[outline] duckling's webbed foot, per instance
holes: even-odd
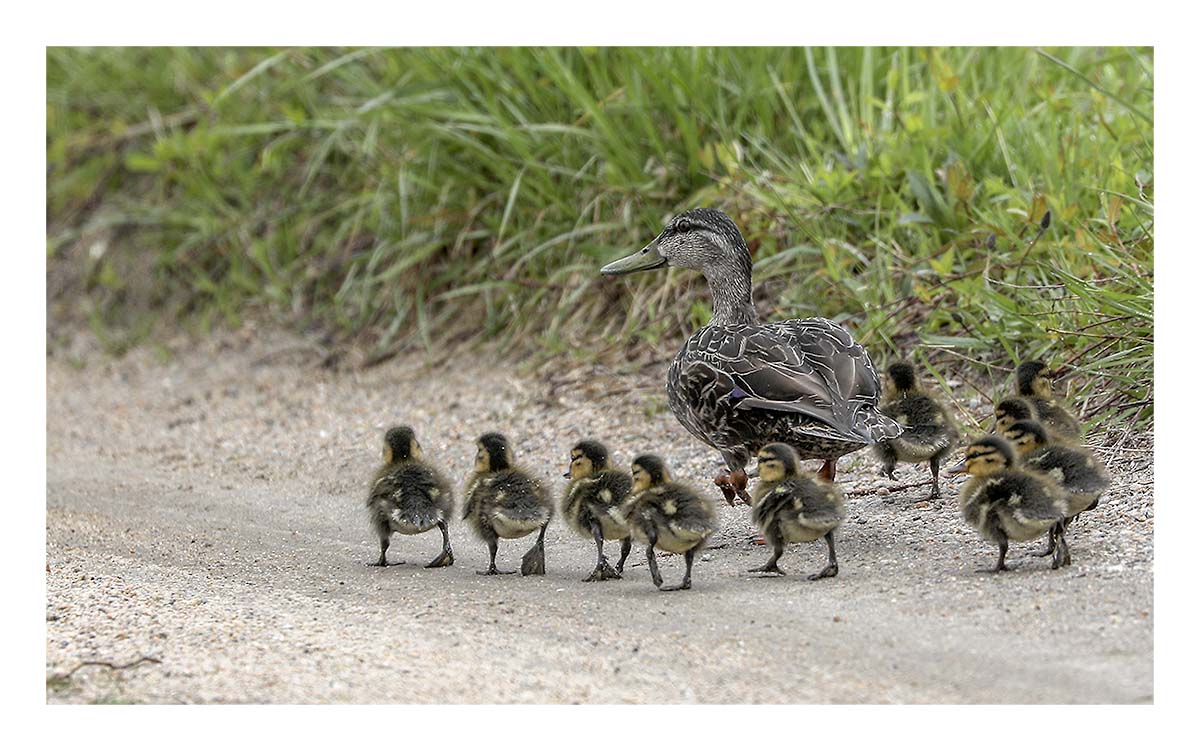
[[[728,504],[735,505],[735,498],[739,499],[748,506],[753,502],[746,490],[749,479],[744,469],[733,471],[725,469],[714,478],[714,484],[720,488]]]
[[[396,561],[389,564],[387,560],[386,555],[390,543],[390,539],[381,539],[380,550],[380,554],[379,558],[376,562],[367,564],[368,566],[375,567],[386,567],[390,565],[402,565],[405,561]]]
[[[527,553],[522,557],[521,573],[523,576],[530,575],[544,575],[546,572],[545,565],[544,536],[549,523],[548,521],[542,526],[537,540]]]
[[[773,553],[769,560],[764,565],[754,568],[748,570],[749,573],[773,573],[782,576],[787,574],[783,570],[778,567],[777,563],[783,552],[784,545],[781,538],[774,537],[772,541],[773,547]]]
[[[838,563],[836,557],[833,535],[832,530],[825,535],[828,551],[828,560],[827,564],[822,570],[807,577],[810,580],[835,577],[839,571]]]
[[[425,566],[425,568],[435,568],[451,566],[454,562],[454,556],[450,545],[447,526],[443,520],[437,523],[443,535],[443,547],[442,552]]]
[[[691,573],[695,551],[694,548],[685,552],[685,557],[686,567],[684,577],[680,584],[671,586],[659,587],[660,591],[672,591],[687,590],[691,588]]]

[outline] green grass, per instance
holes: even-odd
[[[179,318],[201,328],[261,315],[384,355],[402,347],[485,341],[526,353],[587,358],[673,352],[679,340],[708,317],[706,291],[696,276],[675,271],[609,281],[596,275],[600,265],[647,242],[673,212],[696,205],[721,206],[739,223],[753,251],[760,304],[774,317],[823,315],[847,322],[880,361],[903,355],[963,378],[989,397],[1020,358],[1043,357],[1076,370],[1072,386],[1094,420],[1150,421],[1153,389],[1153,54],[1145,49],[732,49],[57,49],[48,50],[48,262],[52,313],[81,313],[114,348],[154,335],[147,320]]]

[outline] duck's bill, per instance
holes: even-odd
[[[640,251],[606,265],[600,270],[600,274],[612,276],[659,268],[667,264],[667,260],[658,253],[657,242],[652,242]]]
[[[965,461],[957,464],[951,467],[946,469],[945,472],[949,474],[960,474],[965,473],[967,469]]]

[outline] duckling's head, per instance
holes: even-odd
[[[643,454],[633,460],[631,470],[633,481],[633,492],[640,492],[652,487],[664,484],[671,481],[671,477],[665,462],[661,457],[651,454]]]
[[[421,447],[416,438],[413,429],[408,426],[398,426],[390,429],[386,432],[383,450],[383,459],[386,464],[393,464],[414,459],[420,459],[422,455]]]
[[[477,444],[478,449],[475,460],[475,469],[479,472],[494,472],[509,468],[513,463],[511,448],[507,438],[499,433],[491,432],[483,435],[478,439]]]
[[[1015,463],[1016,459],[1012,446],[1004,439],[996,436],[985,436],[974,441],[967,447],[964,461],[947,471],[953,473],[966,473],[976,476],[986,476],[1001,471]]]
[[[995,404],[994,412],[997,432],[1002,433],[1012,426],[1016,422],[1022,420],[1029,420],[1034,418],[1033,406],[1023,398],[1015,397],[1009,397]]]
[[[908,363],[901,362],[890,365],[886,370],[887,378],[884,384],[885,399],[892,398],[899,394],[914,390],[917,385],[915,369]]]
[[[1021,420],[1014,423],[1004,431],[1004,436],[1015,448],[1018,454],[1022,456],[1048,444],[1050,440],[1043,426],[1035,420]]]
[[[568,471],[564,474],[564,478],[579,479],[591,477],[599,472],[609,468],[610,460],[608,449],[601,442],[590,440],[581,440],[570,451],[571,458]]]
[[[787,478],[796,476],[799,471],[799,458],[794,449],[784,443],[773,443],[763,447],[757,454],[758,462],[758,472],[761,480],[767,482],[779,482]]]
[[[1044,363],[1040,361],[1028,361],[1020,364],[1017,369],[1017,377],[1018,393],[1023,396],[1035,396],[1048,399],[1052,396],[1049,377],[1050,373]]]
[[[669,221],[657,237],[640,251],[603,267],[601,273],[607,275],[616,275],[668,266],[692,269],[704,272],[711,278],[710,271],[727,269],[731,265],[748,280],[751,273],[751,259],[742,235],[732,220],[721,211],[707,208],[695,208],[678,215]]]

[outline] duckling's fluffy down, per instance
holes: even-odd
[[[1089,452],[1065,446],[1051,445],[1034,450],[1024,460],[1025,466],[1044,473],[1060,485],[1067,494],[1069,516],[1074,516],[1091,507],[1109,486],[1111,479],[1106,470]]]
[[[463,517],[481,537],[488,538],[490,532],[501,538],[510,539],[522,537],[536,531],[549,521],[552,513],[552,505],[546,492],[541,483],[522,469],[514,467],[477,476],[468,488]]]
[[[657,548],[670,552],[681,553],[700,548],[716,528],[716,510],[711,500],[678,483],[668,483],[647,489],[631,497],[622,510],[632,536],[641,543],[648,545],[653,536]]]
[[[599,523],[603,538],[607,540],[622,539],[630,534],[620,509],[632,489],[632,480],[629,474],[615,470],[604,470],[591,477],[574,480],[567,486],[562,503],[562,515],[572,529],[580,535],[589,539],[593,537],[591,526],[593,519]]]
[[[451,516],[453,505],[453,496],[449,484],[437,471],[422,462],[413,460],[396,466],[384,468],[376,477],[367,501],[367,507],[372,525],[379,536],[385,537],[392,532],[409,535],[425,532]]]
[[[963,487],[960,497],[960,508],[964,519],[990,541],[998,543],[1005,539],[1021,542],[1031,540],[1044,534],[1068,513],[1067,501],[1062,491],[1051,483],[1029,473],[1007,470],[987,477],[973,477]]]
[[[761,496],[756,499],[751,518],[766,534],[776,528],[787,542],[805,542],[817,539],[838,527],[845,517],[844,494],[837,486],[819,479],[810,477],[795,477],[784,480],[773,486],[763,488]]]
[[[883,406],[880,411],[900,424],[904,430],[900,436],[876,445],[873,449],[881,459],[887,459],[886,454],[889,449],[901,461],[912,463],[930,460],[934,455],[944,453],[958,444],[958,430],[945,408],[933,398],[925,394],[911,393],[901,397]]]

